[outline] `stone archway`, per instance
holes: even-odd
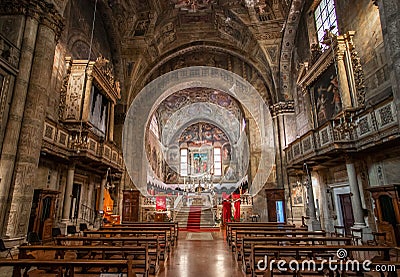
[[[273,127],[273,123],[271,115],[268,108],[254,87],[241,77],[233,73],[223,69],[213,67],[197,66],[195,67],[188,67],[169,72],[159,77],[143,88],[135,98],[130,107],[127,113],[124,125],[123,134],[123,143],[122,143],[126,168],[135,186],[145,195],[147,194],[146,182],[148,165],[145,152],[145,137],[146,127],[151,115],[157,107],[165,98],[174,93],[183,89],[198,87],[210,88],[223,91],[229,94],[238,100],[245,108],[249,112],[256,125],[251,127],[251,132],[258,132],[261,140],[253,142],[260,153],[260,158],[254,175],[252,179],[252,185],[249,192],[253,195],[256,195],[264,185],[272,169],[275,159],[275,153]]]

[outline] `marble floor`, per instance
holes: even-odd
[[[196,233],[180,232],[179,237],[178,245],[174,248],[164,266],[160,268],[159,273],[155,276],[164,277],[173,277],[177,276],[182,277],[233,277],[244,276],[226,242],[223,232]]]

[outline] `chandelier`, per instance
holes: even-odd
[[[80,131],[73,134],[69,137],[70,141],[70,147],[75,150],[76,150],[76,153],[80,153],[81,150],[89,148],[88,147],[88,137],[87,133],[83,133],[82,130],[78,130]]]

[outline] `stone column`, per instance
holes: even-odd
[[[390,75],[394,99],[394,102],[397,108],[397,110],[400,111],[400,49],[400,6],[398,0],[372,0],[378,6],[379,10],[383,36],[385,48],[388,60],[388,71]],[[399,123],[400,125],[400,114],[398,111],[397,117]]]
[[[348,176],[351,195],[351,199],[353,212],[354,216],[354,228],[362,228],[366,227],[366,224],[365,224],[363,212],[359,187],[357,180],[357,177],[355,168],[354,163],[351,157],[347,156],[346,159],[346,167]]]
[[[104,190],[106,185],[107,179],[108,178],[104,177],[101,182],[100,190],[99,195],[99,205],[98,209],[99,213],[102,212],[103,212],[104,200]]]
[[[99,199],[97,213],[95,218],[94,228],[100,228],[102,225],[102,217],[104,213],[103,207],[104,205],[104,191],[107,180],[107,173],[106,176],[102,179],[101,184],[99,190]]]
[[[284,184],[283,181],[282,170],[283,164],[281,153],[281,138],[280,140],[281,135],[280,120],[280,116],[274,115],[273,116],[273,123],[274,133],[275,151],[275,155],[276,175],[276,180],[278,188],[283,188]]]
[[[278,187],[283,188],[289,189],[288,184],[288,178],[286,168],[286,154],[284,150],[288,139],[288,137],[294,137],[292,129],[288,131],[287,122],[294,122],[291,118],[294,114],[294,101],[287,101],[285,102],[279,102],[270,107],[272,113],[274,125],[274,139],[276,147],[276,159],[275,157],[276,165],[276,172]]]
[[[114,109],[115,105],[114,103],[110,103],[110,109],[109,126],[109,134],[108,132],[109,141],[111,141],[111,143],[114,139]]]
[[[68,170],[66,184],[65,189],[63,206],[62,221],[65,223],[69,221],[70,221],[70,216],[71,202],[73,190],[73,186],[75,169],[75,163],[73,163],[69,165]]]
[[[24,113],[18,144],[18,149],[17,156],[14,168],[14,177],[11,188],[12,190],[10,207],[8,221],[6,225],[6,235],[18,243],[25,239],[28,227],[37,169],[39,161],[43,132],[44,123],[48,98],[52,72],[56,41],[61,29],[61,18],[55,10],[53,5],[47,4],[43,6],[43,17],[39,26],[27,95]]]
[[[94,180],[91,178],[89,182],[89,188],[88,192],[87,203],[88,207],[89,207],[94,210],[95,210],[92,205],[93,203],[94,187],[95,183],[94,185]]]
[[[249,154],[248,159],[248,169],[247,167],[248,182],[249,186],[251,186],[253,178],[252,170],[251,153],[252,149],[251,146],[250,127],[250,123],[248,119],[245,119],[245,132],[248,145],[248,150]]]
[[[351,94],[347,77],[346,65],[345,64],[344,58],[346,51],[346,47],[345,40],[344,36],[338,36],[337,39],[337,45],[335,51],[337,52],[335,53],[336,57],[338,74],[338,79],[343,109],[351,108],[353,105],[352,106],[352,101]]]
[[[25,22],[25,27],[21,49],[20,58],[19,71],[16,78],[10,110],[4,138],[0,161],[0,176],[1,180],[0,187],[0,235],[2,236],[5,231],[4,226],[6,226],[5,218],[9,203],[8,200],[17,150],[17,142],[19,137],[22,120],[28,87],[29,78],[31,71],[32,63],[34,52],[39,21],[39,15],[37,10],[29,9],[27,15]]]
[[[316,231],[321,230],[321,225],[318,219],[317,218],[316,213],[315,202],[314,193],[311,176],[307,164],[304,164],[304,169],[306,174],[306,178],[305,185],[307,190],[308,204],[309,215],[309,220],[308,229],[311,231]]]

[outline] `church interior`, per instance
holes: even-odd
[[[400,269],[400,5],[398,0],[8,0],[0,1],[0,276],[265,276],[398,276]],[[332,269],[329,259],[335,265],[356,261],[363,262],[363,268]],[[290,262],[311,261],[317,269],[292,268]]]

